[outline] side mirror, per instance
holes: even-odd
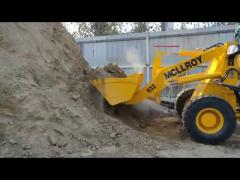
[[[238,52],[239,50],[238,46],[234,45],[230,45],[228,48],[227,53],[228,57],[230,55],[232,55]]]

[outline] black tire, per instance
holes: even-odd
[[[179,94],[176,101],[175,108],[179,117],[182,118],[182,113],[185,105],[191,97],[194,91],[194,89],[189,89],[187,90],[186,90],[180,93]]]
[[[203,96],[205,97],[200,97],[192,101],[189,101],[186,105],[183,111],[183,120],[184,126],[186,130],[190,135],[193,140],[206,144],[218,144],[223,142],[229,138],[230,138],[234,131],[235,131],[237,123],[236,121],[236,117],[235,113],[232,108],[231,105],[222,99],[214,96]],[[205,108],[214,108],[221,112],[223,116],[224,120],[223,126],[222,129],[217,132],[213,134],[208,134],[203,132],[197,127],[196,122],[196,117],[199,111],[200,111]]]

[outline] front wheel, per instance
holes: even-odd
[[[236,116],[230,104],[220,98],[212,96],[206,96],[204,97],[198,98],[194,100],[187,103],[183,111],[183,118],[184,126],[187,131],[190,135],[195,141],[207,144],[218,144],[222,142],[231,137],[231,136],[235,130],[236,126]]]

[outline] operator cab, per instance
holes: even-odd
[[[234,60],[235,56],[239,54],[240,54],[240,45],[232,45],[228,47],[227,53],[229,62],[235,61]]]

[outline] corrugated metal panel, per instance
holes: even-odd
[[[234,38],[234,33],[220,33],[218,39],[219,37],[219,41],[222,43],[226,42],[227,41],[233,40]]]
[[[119,64],[121,66],[132,66],[139,63],[140,64],[144,65],[145,63],[146,54],[145,53],[145,44],[144,46],[145,41],[139,40],[136,40],[132,41],[123,41],[115,42],[117,41],[111,42],[107,42],[107,54],[106,58],[108,63],[111,62],[115,62]]]
[[[84,44],[80,44],[82,45],[80,46],[82,55],[87,61],[91,66],[95,66],[96,62],[95,63],[94,55],[93,50],[94,52],[93,45],[92,43],[86,44],[82,43]]]

